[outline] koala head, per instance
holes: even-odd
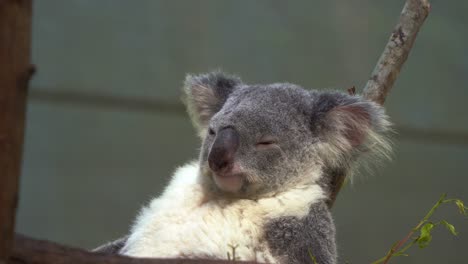
[[[326,172],[332,170],[348,173],[362,154],[387,155],[390,148],[385,136],[390,126],[383,108],[358,96],[353,96],[338,92],[306,90],[296,85],[285,83],[262,85],[246,85],[237,77],[218,72],[213,73],[187,77],[185,83],[185,102],[192,120],[203,141],[199,159],[202,175],[211,190],[226,195],[249,198],[267,196],[287,189],[321,183],[325,185],[330,181]]]

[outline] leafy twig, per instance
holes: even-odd
[[[403,239],[395,243],[391,248],[387,254],[383,257],[373,262],[372,264],[377,264],[382,263],[386,264],[392,257],[397,256],[407,256],[406,251],[410,248],[416,243],[420,248],[424,248],[428,246],[432,239],[431,231],[432,231],[434,227],[441,225],[445,226],[453,235],[457,235],[455,227],[445,220],[442,220],[438,222],[431,222],[430,219],[435,212],[442,204],[451,203],[455,204],[458,208],[460,213],[465,216],[468,216],[468,207],[465,206],[463,201],[459,199],[446,199],[446,194],[443,194],[441,197],[425,216],[422,219]],[[416,232],[420,232],[419,236],[413,238],[413,236]]]

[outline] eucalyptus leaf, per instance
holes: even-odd
[[[451,224],[444,220],[443,219],[440,223],[444,225],[452,234],[456,236],[458,233],[456,232],[455,227]]]
[[[467,215],[466,208],[464,205],[463,201],[461,200],[456,200],[455,202],[457,206],[458,207],[461,214],[466,215]]]
[[[432,239],[432,237],[431,232],[434,227],[434,224],[432,223],[425,223],[420,230],[420,235],[417,240],[418,245],[420,248],[424,248],[428,246]]]

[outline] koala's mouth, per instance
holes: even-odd
[[[213,173],[213,179],[217,187],[223,191],[231,193],[238,193],[242,188],[244,184],[245,178],[245,176],[241,173],[225,173],[221,174],[217,173]]]

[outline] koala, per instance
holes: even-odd
[[[98,249],[102,252],[116,252],[120,254],[137,257],[227,259],[227,254],[235,250],[235,259],[268,263],[293,264],[312,263],[311,254],[319,264],[337,264],[337,254],[334,223],[327,203],[331,193],[331,184],[337,175],[351,175],[364,161],[376,161],[389,156],[391,146],[387,136],[391,126],[382,107],[361,97],[333,91],[306,90],[297,85],[288,83],[260,84],[251,85],[243,83],[239,78],[219,71],[200,75],[190,75],[186,78],[184,87],[185,101],[190,116],[202,141],[199,159],[176,170],[164,192],[142,209],[127,237]]]

